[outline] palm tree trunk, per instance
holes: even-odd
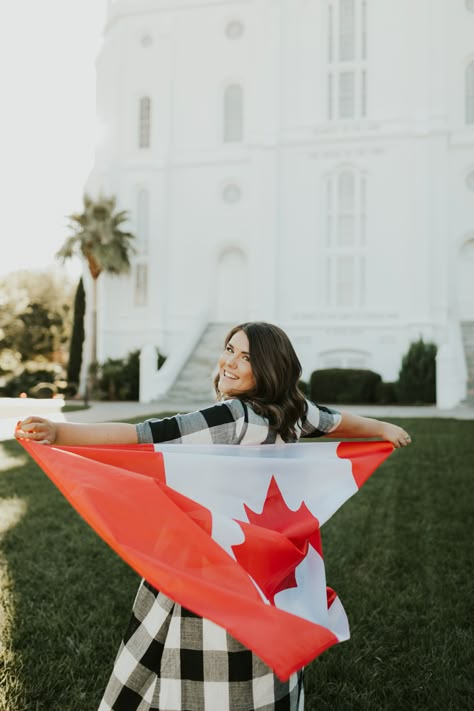
[[[97,278],[93,278],[92,297],[92,322],[91,345],[91,364],[95,364],[97,361]]]

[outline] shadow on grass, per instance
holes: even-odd
[[[328,584],[335,588],[345,606],[351,624],[352,640],[327,651],[306,669],[306,711],[397,711],[404,709],[427,711],[460,711],[471,708],[471,667],[473,634],[471,608],[474,589],[472,578],[472,532],[474,437],[473,423],[448,420],[404,420],[402,424],[413,434],[414,445],[393,454],[357,495],[324,526],[323,537]],[[107,681],[137,586],[137,576],[91,531],[15,441],[0,444],[4,467],[0,464],[0,497],[24,501],[25,514],[2,538],[2,551],[8,567],[13,605],[12,658],[7,656],[1,676],[6,700],[4,711],[95,711]]]
[[[15,441],[0,443],[0,499],[18,499],[23,504],[25,514],[2,537],[3,558],[7,565],[9,601],[13,616],[13,626],[10,633],[11,653],[5,654],[1,676],[0,709],[7,711],[87,711],[96,709],[106,684],[121,637],[126,625],[138,581],[137,576],[95,535]],[[6,461],[11,465],[5,470],[1,463]]]

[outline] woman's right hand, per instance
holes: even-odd
[[[52,444],[56,441],[57,435],[57,424],[44,418],[31,416],[19,422],[14,434],[15,438],[20,439],[29,439],[41,444]]]

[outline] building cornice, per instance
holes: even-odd
[[[106,30],[122,17],[127,16],[140,16],[146,14],[165,12],[167,13],[202,9],[220,6],[236,7],[249,6],[253,4],[255,0],[109,0],[106,24]]]

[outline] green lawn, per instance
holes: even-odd
[[[352,640],[329,650],[306,670],[306,711],[385,711],[418,710],[461,711],[473,708],[473,627],[472,528],[474,505],[474,423],[450,420],[404,420],[399,422],[413,434],[414,445],[394,453],[356,496],[343,507],[323,529],[328,583],[338,591],[351,621]],[[128,616],[138,582],[137,576],[88,528],[15,441],[0,444],[0,711],[96,711]]]

